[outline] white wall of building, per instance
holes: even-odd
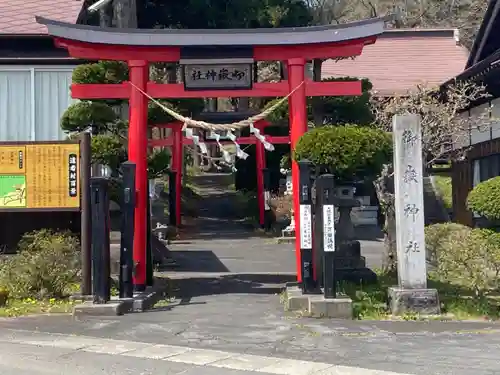
[[[491,118],[482,126],[474,126],[463,136],[458,137],[455,141],[455,148],[468,147],[483,142],[498,138],[500,138],[500,98],[497,98],[488,103],[472,108],[470,111],[461,113],[460,116],[467,117],[473,117],[484,116],[489,107],[491,106]],[[472,120],[471,125],[477,125]]]
[[[0,141],[42,141],[61,140],[66,137],[59,127],[60,118],[63,113],[74,100],[70,97],[70,89],[73,66],[31,66],[27,65],[11,66],[0,66]]]

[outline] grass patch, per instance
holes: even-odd
[[[28,298],[27,299],[17,300],[8,300],[6,305],[0,308],[0,317],[16,317],[36,314],[59,313],[70,313],[75,303],[74,301],[70,301],[69,299],[59,300],[53,298],[48,300],[39,300]]]
[[[426,320],[430,319],[447,320],[498,320],[500,317],[500,296],[496,295],[490,295],[482,299],[475,298],[473,291],[459,286],[441,282],[432,273],[429,275],[428,288],[434,288],[438,290],[442,314],[434,317],[422,316],[415,314],[407,314],[399,317],[404,320]],[[387,291],[389,287],[397,285],[397,278],[377,271],[378,276],[378,280],[377,284],[365,286],[358,286],[351,284],[344,284],[340,285],[339,291],[344,294],[348,295],[353,301],[353,309],[355,319],[366,320],[386,320],[392,318],[387,303]]]
[[[447,176],[441,176],[437,175],[433,177],[437,191],[441,198],[446,209],[452,209],[452,181],[451,177]]]

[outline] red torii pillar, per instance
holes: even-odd
[[[292,154],[296,144],[300,138],[307,130],[306,93],[305,85],[303,84],[305,76],[305,60],[301,58],[288,59],[288,79],[290,91],[294,91],[289,98],[289,116],[290,126],[291,152]],[[293,195],[293,202],[295,226],[295,233],[299,232],[300,226],[299,193],[299,169],[298,164],[292,159],[292,173]],[[296,264],[297,270],[301,270],[301,251],[300,242],[296,236],[295,246],[296,254]],[[298,280],[300,283],[303,277],[299,271]]]
[[[147,227],[147,212],[146,208],[147,204],[148,185],[147,162],[148,136],[148,125],[147,121],[148,111],[148,103],[149,99],[138,90],[131,90],[129,102],[129,123],[128,154],[129,160],[135,163],[136,167],[136,175],[135,179],[136,191],[136,202],[134,214],[134,239],[133,258],[135,266],[133,276],[133,282],[136,289],[141,290],[145,289],[146,283],[146,248],[148,231]],[[128,61],[130,82],[140,89],[146,91],[149,78],[149,62],[142,60],[132,60]]]
[[[175,216],[177,225],[180,226],[182,217],[181,216],[182,188],[183,166],[184,153],[183,152],[183,142],[182,125],[172,128],[173,143],[171,152],[172,158],[171,164],[173,172],[176,172],[175,185],[175,190],[176,194],[175,199],[175,212],[173,213]],[[173,182],[170,180],[169,184]]]
[[[264,198],[265,200],[264,185],[264,180],[263,171],[266,166],[266,158],[264,145],[260,141],[255,143],[256,147],[255,149],[256,157],[257,191],[258,206],[259,210],[259,223],[262,227],[265,222],[265,205]],[[257,122],[254,126],[260,130],[261,134],[264,134],[264,129],[265,127],[262,122]]]

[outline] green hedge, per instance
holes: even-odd
[[[484,217],[489,220],[496,220],[500,219],[500,176],[479,183],[469,194],[467,200],[467,205],[468,209]]]
[[[392,160],[392,138],[391,134],[377,129],[350,125],[342,126],[333,126],[329,125],[313,129],[302,136],[295,148],[294,158],[297,162],[306,158],[316,165],[328,168],[335,176],[337,180],[348,182],[363,180],[369,180],[375,177],[380,173],[382,166]]]

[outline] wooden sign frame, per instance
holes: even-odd
[[[9,169],[9,165],[4,162],[0,162],[0,186],[2,178],[7,178],[18,183],[15,191],[12,195],[12,199],[25,200],[23,206],[0,207],[0,213],[5,212],[43,212],[80,211],[85,194],[83,181],[88,180],[89,175],[90,153],[87,147],[82,147],[84,137],[72,140],[58,141],[29,141],[25,142],[15,141],[0,142],[0,159],[10,152],[3,153],[1,149],[10,148],[18,149],[15,162],[11,157],[10,163],[16,164],[16,168]],[[56,170],[67,175],[67,182],[68,196],[56,199],[64,203],[60,206],[52,204],[55,198],[51,195],[46,197],[49,206],[41,207],[29,206],[29,199],[34,202],[29,196],[30,189],[29,180],[34,180],[33,173],[40,173],[38,177],[43,179],[40,185],[50,184],[50,174],[56,171],[54,167],[48,166],[46,173],[35,170],[41,165],[30,165],[30,159],[36,157],[33,152],[37,152],[38,157],[44,157],[57,163],[57,158],[61,158],[61,152],[68,156],[63,166],[59,166]],[[70,148],[60,150],[61,146],[78,145],[78,152],[71,152]],[[78,198],[78,206],[70,206],[67,199]],[[54,151],[60,155],[50,154],[51,150],[43,146],[55,146],[59,150]],[[41,150],[45,149],[45,154],[40,156],[35,146],[40,146]],[[51,188],[49,185],[49,193]]]

